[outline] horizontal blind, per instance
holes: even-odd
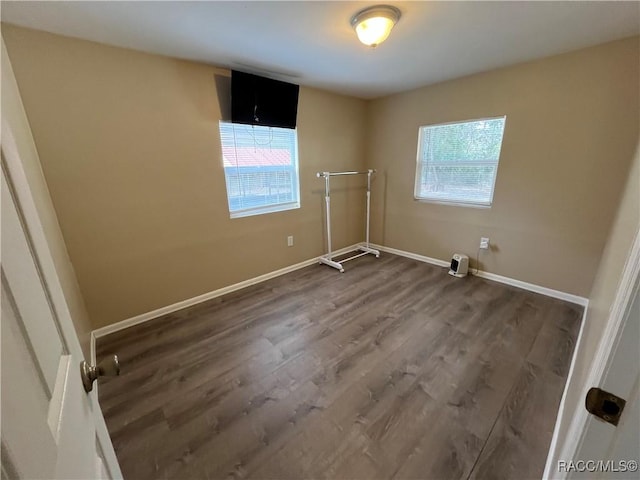
[[[499,160],[506,117],[495,118],[420,127],[415,194],[415,198],[454,203],[463,203],[483,205],[490,205],[492,201]]]
[[[232,216],[244,216],[299,207],[299,185],[297,163],[297,145],[296,130],[292,129],[220,122],[220,133],[229,209]]]

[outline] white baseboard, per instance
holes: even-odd
[[[505,284],[554,298],[559,299],[585,307],[588,305],[588,299],[583,297],[556,290],[522,281],[483,271],[473,272],[473,275],[490,280]],[[384,252],[390,253],[443,267],[448,267],[450,262],[397,249],[379,245],[371,244],[372,247]]]
[[[548,288],[522,281],[483,271],[479,271],[476,273],[472,273],[476,276],[501,283],[513,286],[536,293],[562,300],[585,307],[589,304],[587,298]]]
[[[450,267],[450,262],[445,261],[438,259],[417,254],[393,248],[375,244],[371,244],[371,247],[379,250],[385,252],[397,255],[427,263],[443,267]]]
[[[95,362],[95,343],[96,339],[159,317],[203,302],[265,281],[308,266],[318,262],[318,258],[313,258],[272,272],[225,287],[148,312],[121,321],[95,330],[91,332],[91,360]],[[476,275],[490,280],[509,285],[551,297],[560,299],[586,307],[588,300],[582,297],[517,280],[487,272],[479,271]],[[370,244],[371,247],[381,251],[413,259],[442,267],[448,267],[450,262],[389,247],[374,244]],[[355,244],[333,252],[335,256],[355,250],[359,244]]]
[[[581,349],[583,339],[583,335],[588,309],[588,304],[584,309],[581,324],[575,346],[573,352],[569,370],[560,403],[552,438],[550,445],[542,479],[549,479],[556,478],[554,473],[557,473],[557,462],[560,458],[559,445],[559,430],[563,420],[567,393],[570,381],[573,377],[575,365],[578,353]],[[580,412],[584,411],[586,417],[586,409],[580,409]]]
[[[148,321],[159,317],[218,297],[265,281],[297,270],[318,263],[318,258],[316,257],[287,267],[222,288],[191,298],[145,313],[97,329],[91,332],[91,355],[95,365],[95,341],[96,339],[113,333]],[[356,244],[334,251],[332,254],[336,256],[353,251],[360,245]]]

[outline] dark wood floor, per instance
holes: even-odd
[[[451,479],[516,479],[541,477],[582,313],[581,307],[475,277],[459,279],[447,275],[445,269],[384,253],[379,260],[369,255],[347,264],[344,275],[326,266],[315,265],[98,340],[98,358],[117,352],[122,362],[122,376],[100,381],[100,400],[125,479],[189,478],[332,479],[432,478]]]

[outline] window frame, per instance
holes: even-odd
[[[298,133],[297,128],[293,129],[263,125],[252,125],[221,120],[220,119],[218,127],[218,133],[220,136],[221,160],[225,182],[225,188],[228,211],[231,219],[274,213],[297,209],[301,207],[300,192],[299,158],[298,147]],[[291,140],[291,148],[289,151],[292,158],[293,165],[282,170],[292,172],[295,176],[295,181],[291,183],[294,191],[294,197],[293,201],[235,210],[231,211],[231,200],[229,196],[230,187],[228,181],[226,168],[224,164],[224,153],[222,137],[220,129],[222,125],[230,125],[245,126],[251,128],[255,127],[264,128],[276,128],[280,130],[287,130],[293,132],[293,137]],[[248,167],[251,168],[261,168],[259,167]]]
[[[506,126],[507,114],[498,116],[486,117],[424,125],[418,126],[418,137],[416,159],[416,166],[414,182],[414,200],[425,203],[431,203],[443,205],[489,209],[492,207],[497,179],[497,176]],[[502,134],[500,145],[500,150],[496,161],[472,161],[456,162],[456,165],[463,166],[495,166],[495,170],[493,176],[491,184],[491,193],[488,202],[478,201],[467,201],[462,199],[449,200],[425,197],[420,195],[421,175],[421,170],[424,164],[421,160],[422,154],[422,143],[424,129],[428,128],[493,120],[504,119]],[[442,162],[437,164],[444,164]]]

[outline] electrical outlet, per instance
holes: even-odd
[[[487,237],[481,237],[479,248],[482,249],[489,249],[489,240],[491,240]]]
[[[292,236],[288,236],[287,239],[287,246],[292,247],[294,244],[294,237]]]

